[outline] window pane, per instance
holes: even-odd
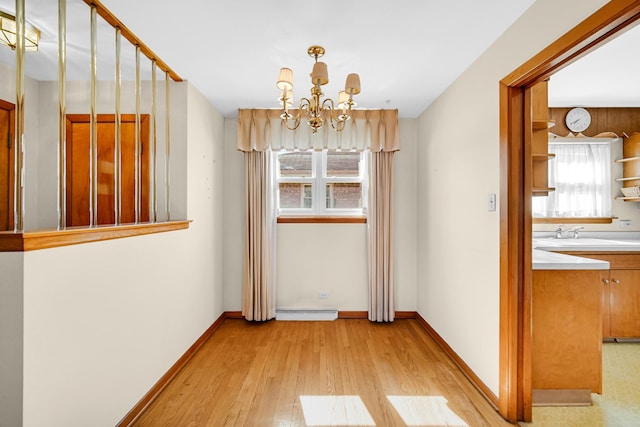
[[[326,185],[326,209],[358,209],[362,207],[362,192],[361,183],[332,183]]]
[[[360,173],[361,153],[353,152],[327,152],[327,177],[358,177]]]
[[[290,208],[297,209],[304,208],[308,209],[312,208],[312,184],[306,183],[279,183],[279,208]]]
[[[312,177],[312,156],[313,152],[295,152],[293,153],[283,153],[278,155],[279,163],[279,172],[282,177]]]

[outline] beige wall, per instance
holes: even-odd
[[[176,160],[184,159],[185,164],[175,172],[184,175],[184,215],[193,220],[189,229],[179,231],[22,253],[24,267],[22,276],[14,253],[0,253],[0,268],[9,265],[16,273],[2,279],[1,293],[11,292],[12,300],[20,298],[18,291],[24,288],[23,309],[9,315],[24,322],[24,333],[15,335],[21,324],[15,321],[10,331],[0,330],[3,345],[19,348],[21,335],[24,341],[23,426],[62,425],[75,426],[98,425],[115,425],[172,365],[223,312],[222,287],[222,193],[223,118],[188,82],[175,85],[177,132],[181,135],[172,147]],[[3,383],[0,394],[7,392]],[[14,384],[20,378],[12,377]]]
[[[598,0],[557,2],[553,0],[538,0],[468,69],[420,116],[418,130],[418,283],[418,311],[493,392],[498,394],[499,359],[499,212],[487,212],[487,198],[489,193],[499,193],[499,80],[599,8],[606,1]]]
[[[345,311],[360,311],[368,309],[366,225],[357,224],[279,224],[277,230],[277,289],[276,304],[278,308],[319,308],[330,307]],[[413,119],[400,120],[401,151],[394,155],[394,186],[395,190],[394,219],[394,276],[396,284],[396,309],[402,311],[416,311],[417,261],[416,209],[417,179],[417,121]],[[243,251],[244,185],[242,154],[235,149],[237,120],[226,118],[225,125],[225,272],[225,310],[234,311],[241,310],[242,264]],[[317,298],[320,291],[329,292],[329,299]]]

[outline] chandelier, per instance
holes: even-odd
[[[345,90],[339,92],[337,104],[330,98],[323,99],[322,86],[329,82],[327,67],[326,63],[317,60],[325,54],[325,49],[320,46],[312,46],[307,49],[308,55],[314,58],[315,62],[310,77],[313,85],[311,89],[311,98],[301,98],[296,116],[290,114],[289,109],[293,104],[293,71],[288,68],[281,68],[277,83],[277,87],[282,91],[279,100],[284,112],[280,115],[288,130],[294,130],[299,127],[303,114],[307,119],[307,124],[311,127],[314,134],[328,121],[334,130],[339,131],[343,130],[346,122],[350,119],[350,113],[355,104],[353,96],[360,93],[360,80],[358,74],[353,73],[348,75],[346,79]]]
[[[12,50],[16,50],[17,40],[17,27],[15,17],[0,10],[0,43],[9,46]],[[40,31],[26,23],[25,24],[25,51],[38,51],[38,44],[40,37]]]

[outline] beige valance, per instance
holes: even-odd
[[[238,121],[237,149],[241,151],[264,151],[270,148],[275,151],[284,150],[347,150],[384,152],[399,151],[398,110],[354,110],[351,115],[352,119],[348,121],[343,131],[336,133],[327,122],[314,136],[304,118],[297,130],[293,131],[288,130],[280,118],[281,109],[240,109]],[[290,110],[293,115],[297,114],[297,110]]]

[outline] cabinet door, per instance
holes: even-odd
[[[610,320],[611,336],[621,338],[640,337],[640,270],[611,270],[609,288]]]

